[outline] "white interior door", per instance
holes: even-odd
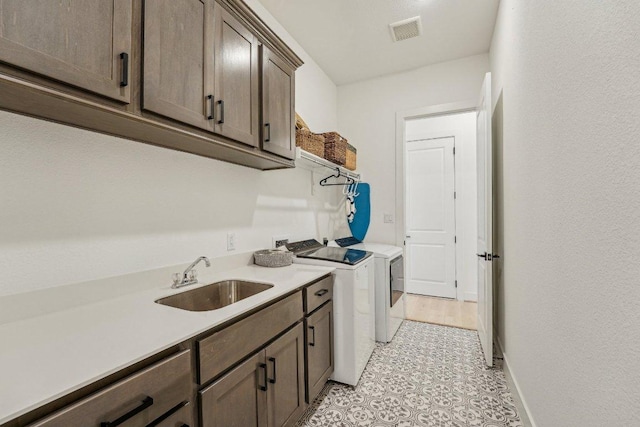
[[[406,141],[406,247],[407,265],[406,284],[407,292],[417,294],[452,298],[456,298],[455,277],[456,273],[455,258],[455,198],[454,147],[455,139],[450,137]]]
[[[478,229],[477,246],[478,278],[478,287],[477,322],[478,334],[488,367],[493,365],[493,331],[492,260],[493,256],[492,247],[492,182],[491,123],[491,74],[487,73],[484,80],[477,109],[477,187]]]

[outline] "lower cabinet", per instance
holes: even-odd
[[[306,364],[307,368],[306,375],[306,400],[309,404],[318,395],[333,372],[334,368],[333,325],[333,302],[329,301],[324,305],[305,318],[306,332]]]
[[[43,418],[35,412],[22,420],[15,419],[4,427],[85,427],[89,426],[156,427],[277,427],[294,425],[302,415],[309,403],[318,395],[333,372],[334,368],[332,277],[327,275],[262,308],[230,324],[211,330],[210,334],[189,340],[180,345],[185,350],[164,358],[70,404],[66,404]],[[200,424],[193,416],[200,412]],[[193,401],[197,392],[198,402]]]
[[[188,349],[122,380],[68,407],[61,410],[42,420],[32,424],[28,427],[61,427],[114,426],[122,425],[128,427],[181,426],[192,426],[192,407],[189,403],[191,392],[191,355]]]
[[[216,382],[200,392],[200,402],[203,427],[252,426],[267,426],[267,367],[263,350],[253,356]]]
[[[268,426],[286,426],[295,423],[306,407],[305,402],[304,365],[304,335],[303,324],[299,323],[291,330],[266,348],[268,378],[267,399]]]
[[[306,407],[305,401],[304,368],[304,331],[302,323],[299,323],[290,330],[217,381],[200,392],[200,401],[203,427],[264,426],[275,427],[293,425],[298,419]]]

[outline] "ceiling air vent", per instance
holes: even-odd
[[[390,24],[391,35],[394,42],[399,41],[405,40],[411,38],[416,37],[422,34],[422,28],[420,15],[415,17],[400,21]]]

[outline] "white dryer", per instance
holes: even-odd
[[[330,246],[347,247],[372,252],[375,258],[375,294],[376,340],[382,342],[390,342],[406,316],[404,285],[404,268],[403,249],[399,247],[385,244],[361,242],[351,236],[330,242]]]
[[[295,254],[294,263],[331,266],[335,268],[333,292],[334,326],[334,372],[331,379],[335,381],[356,386],[375,347],[375,305],[374,258],[372,253],[351,248],[327,247],[313,239],[299,242],[287,243],[287,248]]]

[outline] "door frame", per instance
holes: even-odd
[[[405,168],[406,160],[406,134],[405,123],[409,120],[476,111],[477,103],[476,99],[452,103],[435,105],[397,112],[396,115],[396,136],[395,140],[396,150],[396,232],[396,245],[400,247],[404,248],[405,234],[405,210],[406,172]],[[464,290],[459,286],[456,290],[456,300],[464,300]],[[458,275],[458,261],[460,251],[456,250],[456,278]],[[455,209],[455,220],[457,224],[459,220],[458,216],[459,210]]]

